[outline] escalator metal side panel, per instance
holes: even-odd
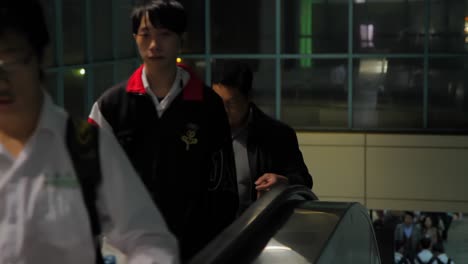
[[[341,214],[334,209],[335,213],[326,212],[318,210],[311,209],[310,203],[325,203],[323,202],[312,202],[306,201],[294,210],[294,212],[283,226],[270,240],[259,256],[253,264],[280,264],[284,263],[305,264],[314,263],[318,259],[330,236],[333,232],[339,222]]]
[[[376,242],[367,212],[363,206],[355,203],[305,201],[295,208],[294,212],[280,230],[274,235],[253,264],[275,264],[290,263],[299,264],[322,263],[380,263]],[[362,231],[356,233],[354,229]]]
[[[232,248],[237,248],[236,244],[240,237],[242,237],[249,232],[249,227],[259,224],[258,221],[264,221],[265,217],[273,212],[291,197],[296,196],[302,197],[303,200],[317,200],[317,197],[311,190],[304,186],[298,186],[280,185],[276,186],[250,206],[236,221],[229,226],[203,249],[189,261],[190,264],[204,264],[215,263]]]
[[[381,264],[377,243],[370,218],[366,209],[361,205],[355,202],[346,212],[340,220],[335,229],[329,238],[316,264],[335,263],[350,263]]]

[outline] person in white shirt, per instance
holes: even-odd
[[[53,104],[51,98],[43,89],[43,75],[41,66],[49,39],[41,6],[37,0],[22,1],[1,1],[0,6],[0,264],[16,263],[27,264],[31,263],[66,264],[103,263],[94,249],[90,220],[65,139],[68,113]],[[109,243],[127,255],[128,263],[134,264],[167,263],[179,263],[178,242],[169,231],[163,219],[117,141],[111,134],[103,130],[98,130],[98,147],[101,172],[101,180],[96,192],[96,207],[101,228]]]
[[[411,263],[407,258],[405,255],[404,249],[405,243],[404,245],[403,241],[397,240],[395,243],[395,247],[396,251],[394,253],[394,264],[409,264]]]
[[[445,252],[445,251],[444,247],[442,243],[436,243],[433,247],[433,252],[437,259],[432,262],[432,264],[455,264],[455,263]]]

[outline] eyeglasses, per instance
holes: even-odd
[[[30,62],[32,57],[33,57],[33,53],[29,52],[28,54],[24,56],[10,61],[0,60],[0,73],[10,74],[22,69],[22,68]]]

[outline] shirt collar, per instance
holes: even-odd
[[[67,115],[64,110],[60,108],[53,103],[52,99],[48,93],[44,91],[43,101],[36,131],[35,133],[42,131],[50,132],[54,134],[60,134],[64,127],[64,125]]]
[[[165,100],[176,96],[183,88],[188,81],[190,77],[190,75],[179,67],[177,67],[176,76],[174,81],[168,93],[165,97],[161,102]],[[150,86],[146,73],[146,67],[143,67],[142,73],[141,75],[142,83],[146,93],[151,94],[153,93]],[[182,81],[182,86],[181,84]]]
[[[41,88],[43,92],[43,99],[38,120],[36,127],[34,131],[29,140],[35,141],[39,134],[44,133],[49,133],[54,136],[58,135],[62,135],[67,115],[65,111],[54,104],[49,94]],[[14,159],[9,152],[0,144],[0,154],[5,156],[12,160]]]
[[[184,83],[186,83],[190,77],[188,73],[181,68],[177,67],[176,76],[174,81],[169,91],[162,100],[157,97],[151,89],[147,77],[145,68],[143,69],[141,77],[144,87],[145,91],[152,99],[156,107],[157,113],[160,118],[168,108],[179,94],[180,94],[183,89]]]
[[[431,256],[433,255],[431,251],[427,249],[422,249],[419,254],[420,256],[424,257]]]
[[[203,92],[204,84],[188,66],[181,64],[176,65],[185,71],[188,75],[186,83],[184,81],[183,96],[182,96],[183,100],[192,101],[203,101]],[[141,65],[130,77],[127,83],[126,90],[129,93],[146,94],[145,86],[143,82],[142,75],[144,65]]]
[[[404,228],[405,230],[409,230],[413,229],[413,226],[415,225],[412,224],[408,226],[405,224],[404,223]]]

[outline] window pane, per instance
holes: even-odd
[[[56,45],[55,18],[56,20],[54,1],[52,0],[41,0],[42,5],[44,12],[45,20],[46,18],[47,27],[50,37],[50,43],[49,41],[50,49],[46,50],[47,53],[45,57],[45,67],[49,66],[56,65],[56,57],[55,55]]]
[[[85,45],[84,10],[84,1],[78,0],[70,0],[63,3],[63,39],[64,61],[65,64],[80,64],[84,62],[85,50]]]
[[[359,128],[376,128],[397,129],[422,128],[423,92],[423,59],[382,59],[358,59],[354,61],[354,76],[353,113],[354,127]]]
[[[91,6],[92,32],[91,32],[93,43],[93,51],[94,61],[99,61],[108,60],[112,59],[113,55],[112,42],[112,27],[111,4],[111,0],[100,0],[90,2]],[[103,15],[104,11],[107,15]]]
[[[115,65],[110,64],[99,66],[94,66],[94,89],[93,100],[96,100],[100,96],[108,89],[119,83],[126,81],[133,73],[139,65],[132,61],[128,61],[124,62],[115,62]],[[115,72],[115,80],[114,77],[114,70]]]
[[[204,53],[205,51],[205,0],[181,0],[180,2],[182,3],[187,11],[188,15],[188,21],[186,38],[183,44],[183,48],[182,52],[185,54]]]
[[[238,1],[211,1],[211,25],[212,35],[211,44],[213,53],[275,53],[275,6],[274,1],[268,0],[240,0]]]
[[[73,117],[78,118],[83,118],[87,116],[87,109],[85,110],[86,81],[85,77],[80,70],[82,69],[74,69],[65,71],[64,76],[64,107]]]
[[[467,78],[466,73],[468,69],[468,59],[430,59],[429,84],[429,127],[434,128],[447,129],[468,128],[468,101]]]
[[[443,0],[430,0],[431,19],[430,26],[431,34],[429,46],[430,45],[430,52],[465,52],[465,44],[468,43],[468,39],[464,39],[468,36],[468,22],[465,18],[467,15],[467,9],[468,5],[466,0],[451,1]]]
[[[422,52],[424,45],[424,24],[425,8],[423,0],[401,1],[392,1],[368,0],[361,3],[354,3],[354,52],[360,52],[369,53],[373,52],[384,53],[390,52],[395,53],[401,53]]]
[[[347,100],[348,95],[347,82],[347,60],[322,60],[300,59],[298,60],[285,60],[282,64],[282,101],[281,114],[282,120],[296,128],[300,128],[304,129],[309,128],[325,127],[330,128],[343,128],[347,127]]]
[[[348,0],[321,1],[305,0],[283,0],[282,39],[283,53],[299,53],[303,54],[347,52],[348,40]]]
[[[140,65],[139,63],[129,61],[126,62],[116,62],[115,65],[115,74],[116,74],[115,78],[115,82],[118,83],[127,80]]]
[[[112,30],[115,35],[114,37],[115,41],[112,45],[108,47],[109,49],[116,48],[116,58],[131,58],[137,56],[133,35],[132,28],[132,24],[130,16],[132,8],[132,1],[122,0],[113,0],[109,8],[113,7],[112,8],[115,12],[114,25],[115,29],[109,28],[109,30]]]
[[[92,69],[94,69],[94,90],[93,99],[95,100],[105,91],[111,87],[115,84],[113,80],[113,65],[105,65],[101,66],[96,66]]]
[[[251,94],[251,98],[254,103],[264,112],[271,117],[275,117],[276,108],[275,105],[275,78],[274,74],[275,70],[275,60],[263,60],[247,59],[245,60],[235,60],[243,63],[247,63],[253,72],[253,86]],[[212,65],[213,73],[216,71],[216,67],[222,67],[223,63],[224,64],[230,61],[218,59],[213,61],[213,67]]]

